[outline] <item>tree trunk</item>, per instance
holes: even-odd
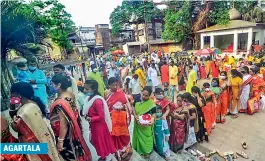
[[[139,41],[139,37],[138,26],[138,22],[135,27],[136,37],[136,41]]]

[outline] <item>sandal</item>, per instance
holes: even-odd
[[[246,153],[245,153],[241,151],[240,152],[236,152],[237,154],[238,155],[242,157],[243,158],[248,159],[249,158]]]
[[[239,158],[237,154],[233,154],[232,157],[234,159],[238,159]]]
[[[243,148],[243,149],[247,149],[247,146],[246,142],[242,142],[241,144]]]
[[[232,118],[238,118],[238,116],[239,115],[235,114],[230,117]]]

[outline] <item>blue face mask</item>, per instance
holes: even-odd
[[[156,113],[156,117],[162,117],[162,113]]]
[[[211,85],[213,87],[217,87],[217,82],[212,82]]]
[[[94,94],[94,92],[90,92],[86,93],[86,96],[90,96]]]
[[[30,68],[28,69],[32,71],[37,69],[35,68],[37,67],[32,66],[27,67]]]

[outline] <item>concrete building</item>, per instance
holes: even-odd
[[[158,22],[153,22],[155,23],[149,23],[148,26],[148,32],[149,40],[154,40],[163,38],[162,37],[162,23]],[[136,25],[134,25],[132,26],[134,30],[135,35],[134,33],[134,35],[137,42],[137,36],[139,37],[139,41],[142,42],[146,42],[147,32],[146,34],[145,28],[145,24],[139,24],[138,27],[138,33],[137,30]]]
[[[255,23],[241,20],[241,15],[238,11],[233,8],[233,9],[230,10],[230,20],[228,24],[224,25],[215,25],[199,31],[197,33],[201,34],[200,35],[201,49],[208,48],[212,48],[212,47],[221,49],[224,52],[231,53],[234,55],[239,54],[237,53],[244,54],[248,54],[250,51],[251,45],[254,43],[258,45],[262,45],[265,41],[265,24],[259,23]]]
[[[95,34],[96,30],[95,27],[78,27],[77,31],[76,32],[77,35],[80,39],[82,43],[82,44],[89,45],[95,45],[96,43],[96,38]]]
[[[96,45],[102,45],[104,49],[105,50],[109,50],[111,46],[110,41],[110,32],[109,25],[107,24],[97,24],[96,26],[95,24],[96,32]]]

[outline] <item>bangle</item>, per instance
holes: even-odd
[[[58,138],[59,143],[60,142],[64,141],[64,139],[62,139]]]

